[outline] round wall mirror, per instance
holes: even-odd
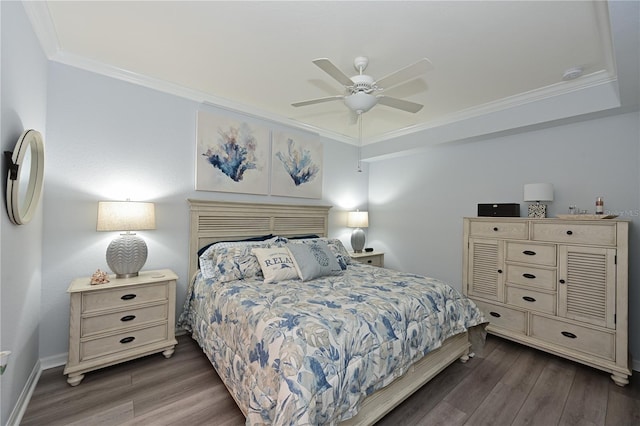
[[[7,208],[10,220],[15,224],[20,225],[28,223],[33,217],[42,193],[44,166],[44,145],[42,137],[38,131],[31,129],[23,132],[17,142],[13,152],[5,152],[9,166],[7,181]]]

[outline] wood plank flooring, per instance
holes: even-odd
[[[489,335],[483,358],[474,358],[465,364],[455,362],[379,422],[378,426],[413,425],[493,425],[551,425],[610,426],[640,425],[640,376],[633,377],[629,386],[623,388],[616,386],[606,373]],[[158,354],[86,374],[80,386],[69,387],[61,367],[43,371],[21,425],[212,425],[244,425],[244,418],[202,351],[189,336],[179,336],[175,354],[169,360]]]

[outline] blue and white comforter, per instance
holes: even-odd
[[[269,424],[282,425],[336,424],[357,414],[360,401],[366,396],[387,385],[407,371],[410,365],[442,344],[444,340],[486,321],[475,304],[451,287],[435,279],[355,263],[350,265],[343,275],[326,277],[307,282],[290,280],[265,285],[260,278],[234,281],[220,284],[212,280],[196,279],[192,284],[181,322],[199,343],[247,417],[247,425]]]

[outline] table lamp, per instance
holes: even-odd
[[[553,185],[549,183],[533,183],[524,185],[524,201],[534,201],[537,203],[528,205],[528,217],[537,218],[545,218],[547,213],[547,205],[539,203],[542,201],[553,201]]]
[[[362,228],[368,227],[368,212],[364,211],[362,212],[356,211],[354,212],[349,212],[347,219],[347,226],[350,227],[355,228],[352,233],[351,238],[351,244],[352,248],[355,253],[362,253],[365,243],[365,234]]]
[[[115,274],[117,278],[126,278],[138,276],[138,272],[143,266],[147,258],[147,246],[144,240],[131,231],[152,230],[156,228],[155,221],[155,208],[153,203],[147,202],[121,201],[99,201],[98,206],[97,231],[124,231],[120,236],[113,240],[107,248],[106,257],[108,266]]]

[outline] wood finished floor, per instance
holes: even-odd
[[[623,388],[616,386],[606,373],[489,335],[483,358],[474,358],[465,364],[455,362],[379,422],[379,426],[404,425],[542,425],[609,425],[613,426],[640,425],[640,378],[633,377],[629,386]],[[189,336],[180,336],[174,357],[167,360],[159,354],[89,373],[78,387],[69,387],[60,367],[44,371],[35,390],[21,425],[244,425],[244,418],[203,353]]]

